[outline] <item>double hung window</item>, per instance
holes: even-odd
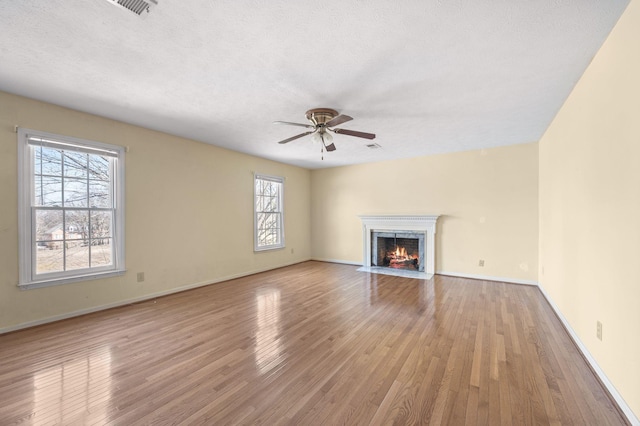
[[[20,174],[19,178],[20,274],[20,285],[27,288],[39,287],[108,276],[124,272],[124,148],[101,143],[25,129],[18,129]]]
[[[284,247],[283,196],[284,179],[280,177],[269,176],[257,174],[254,177],[254,247],[255,251],[259,251]]]

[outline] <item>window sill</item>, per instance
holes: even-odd
[[[117,271],[113,271],[70,277],[59,278],[48,280],[30,282],[18,284],[18,287],[22,290],[28,290],[47,287],[92,280],[101,279],[124,275],[127,270],[119,270]]]
[[[262,252],[276,250],[284,249],[285,247],[285,245],[273,245],[275,246],[258,247],[254,247],[254,252],[259,253],[257,252]]]

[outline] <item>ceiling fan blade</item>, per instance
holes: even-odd
[[[315,126],[308,124],[295,123],[291,122],[279,121],[274,121],[273,124],[283,124],[296,126],[308,128],[313,129],[315,129]]]
[[[332,143],[328,145],[325,145],[325,147],[326,151],[331,152],[331,151],[335,151],[336,149],[335,145]]]
[[[333,129],[333,132],[339,134],[343,134],[347,135],[352,136],[369,139],[375,139],[376,135],[375,134],[363,132],[344,129]]]
[[[335,117],[326,123],[325,124],[326,127],[333,127],[342,124],[351,120],[353,120],[353,118],[349,116],[345,115],[337,115],[339,116]]]
[[[310,134],[315,132],[311,131],[308,131],[310,132],[305,132],[301,134],[299,134],[284,140],[277,142],[280,144],[285,144],[292,141]]]

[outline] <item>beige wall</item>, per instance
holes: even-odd
[[[640,277],[640,1],[633,0],[540,142],[540,283],[609,379],[636,415],[640,417]],[[603,340],[596,339],[596,321],[603,323]]]
[[[511,280],[537,282],[537,237],[538,233],[537,190],[538,173],[537,142],[513,146],[319,170],[312,171],[312,237],[314,258],[362,263],[362,232],[359,214],[439,214],[436,239],[436,272],[503,278]],[[485,260],[485,267],[478,267],[479,259]]]
[[[0,330],[61,315],[116,303],[199,283],[205,283],[302,261],[310,258],[310,174],[307,170],[237,153],[192,141],[0,92],[0,231]],[[14,125],[60,134],[127,146],[131,149],[126,155],[126,276],[25,291],[18,290],[17,169],[17,136],[14,132]],[[260,253],[253,253],[253,219],[252,210],[253,180],[252,171],[285,177],[285,223],[286,249]],[[145,282],[136,282],[136,272],[145,272]]]

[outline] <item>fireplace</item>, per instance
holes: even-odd
[[[419,216],[361,216],[363,236],[363,266],[360,270],[370,272],[405,276],[424,279],[430,279],[435,271],[435,238],[437,215],[421,215]]]
[[[371,253],[372,257],[371,262],[371,266],[386,267],[397,269],[419,271],[424,271],[424,244],[425,234],[421,233],[397,231],[398,232],[381,232],[373,231],[371,239]]]

